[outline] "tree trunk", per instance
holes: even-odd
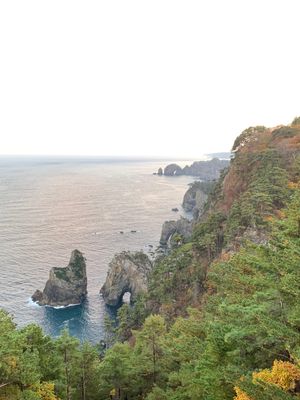
[[[66,382],[66,398],[67,400],[71,400],[70,383],[69,372],[67,362],[67,350],[65,350],[64,357],[65,368]]]

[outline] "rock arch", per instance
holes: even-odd
[[[169,176],[175,176],[182,175],[183,172],[181,167],[178,165],[174,163],[166,166],[164,170],[164,175]]]
[[[130,252],[121,252],[123,253],[116,254],[111,262],[110,262],[106,280],[100,291],[106,304],[112,306],[117,306],[122,303],[123,295],[128,291],[131,295],[130,300],[133,304],[139,294],[147,291],[148,276],[152,268],[152,263],[146,254],[142,252],[138,252],[134,253]]]

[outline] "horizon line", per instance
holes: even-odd
[[[160,159],[164,160],[168,159],[173,160],[177,159],[178,160],[190,160],[206,156],[218,154],[222,154],[226,153],[230,154],[230,151],[218,151],[214,152],[204,153],[197,155],[191,156],[187,156],[179,155],[181,156],[169,155],[114,155],[92,154],[55,154],[35,153],[31,154],[17,153],[4,154],[0,153],[0,157],[25,157],[23,158],[32,157],[36,157],[71,158],[92,158],[115,159],[122,159],[120,158],[129,159]]]

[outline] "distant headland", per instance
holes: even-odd
[[[204,161],[197,161],[193,162],[190,166],[186,165],[183,169],[178,164],[174,163],[169,164],[162,170],[161,166],[155,174],[161,176],[161,175],[170,176],[176,176],[185,175],[194,176],[202,180],[214,180],[219,178],[221,170],[229,166],[229,159],[220,159],[216,157],[210,160]]]

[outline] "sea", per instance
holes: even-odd
[[[0,157],[0,307],[11,313],[19,327],[32,323],[40,325],[46,334],[56,337],[64,327],[69,329],[71,335],[78,337],[82,341],[87,340],[93,343],[99,342],[104,336],[104,315],[112,312],[104,303],[99,291],[105,280],[109,264],[115,253],[125,250],[137,251],[142,250],[150,254],[158,247],[162,224],[165,220],[176,219],[181,215],[186,216],[181,206],[183,195],[194,178],[185,176],[172,177],[153,175],[154,172],[170,163],[170,160],[58,157],[48,157]],[[88,295],[86,302],[82,305],[63,308],[42,307],[32,302],[31,295],[38,289],[44,289],[51,267],[63,267],[67,265],[73,249],[77,249],[84,253],[87,261]],[[192,161],[176,161],[183,167]],[[178,208],[179,212],[175,213],[171,208]]]

